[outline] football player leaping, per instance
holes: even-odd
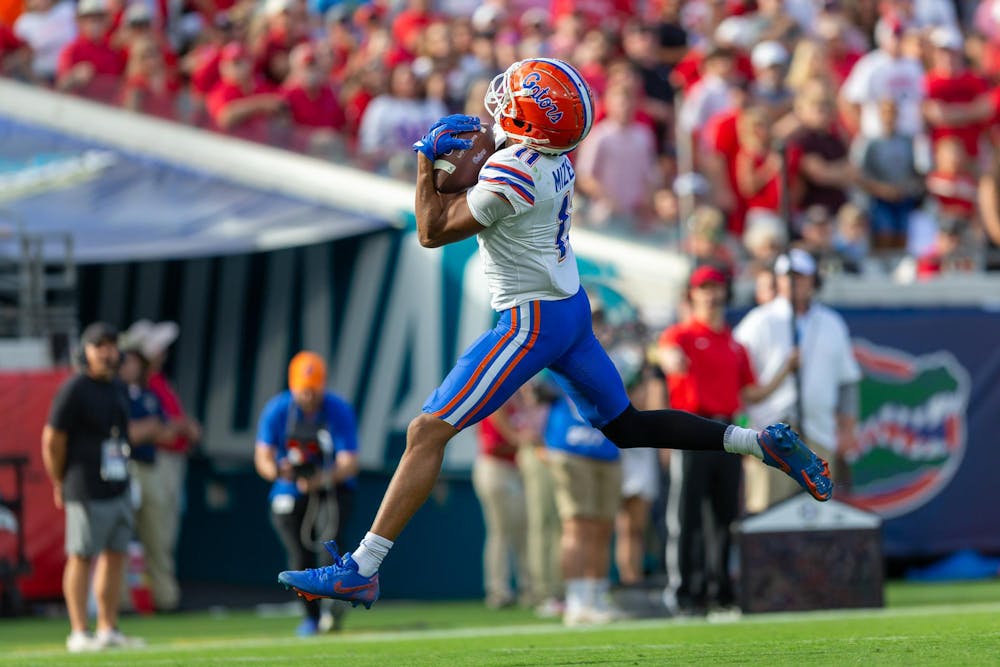
[[[831,497],[832,487],[827,464],[808,449],[794,431],[781,423],[757,432],[674,410],[638,411],[630,403],[617,371],[593,334],[589,301],[581,287],[570,237],[574,174],[567,155],[587,136],[594,119],[593,100],[587,85],[575,68],[559,60],[538,58],[516,62],[493,81],[484,101],[506,145],[483,165],[476,185],[463,194],[442,196],[434,187],[433,164],[435,158],[455,148],[469,148],[471,143],[454,135],[479,128],[479,118],[457,115],[441,118],[414,147],[418,162],[415,209],[420,243],[426,247],[438,247],[476,235],[495,309],[501,314],[497,326],[480,337],[463,355],[408,427],[406,448],[369,532],[355,551],[339,556],[333,543],[327,545],[336,562],[328,567],[279,573],[279,582],[308,598],[331,597],[369,606],[379,597],[378,567],[405,526],[427,498],[439,474],[446,444],[461,430],[479,422],[507,400],[517,388],[545,368],[550,370],[589,422],[620,448],[645,447],[722,451],[753,455],[791,475],[811,496],[823,502]]]

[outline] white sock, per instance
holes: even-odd
[[[738,454],[752,455],[759,459],[763,459],[763,453],[757,439],[757,431],[732,425],[730,425],[727,429],[724,435],[724,449],[728,452]]]
[[[597,599],[599,591],[599,579],[583,579],[584,585],[583,591],[584,593],[584,606],[592,609],[596,607]]]
[[[599,610],[605,610],[609,607],[610,597],[610,580],[605,578],[591,580],[593,591],[592,607]]]
[[[566,610],[575,612],[584,607],[585,592],[587,581],[583,579],[571,579],[566,581]]]
[[[379,568],[383,560],[393,546],[394,542],[368,531],[358,547],[351,555],[352,559],[357,563],[359,574],[366,577],[371,577]]]

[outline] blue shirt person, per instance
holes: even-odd
[[[126,340],[123,349],[119,375],[129,408],[129,417],[128,437],[130,445],[130,458],[134,461],[147,464],[155,464],[157,444],[170,442],[176,435],[174,428],[169,424],[160,400],[148,387],[149,363],[139,352],[130,347],[130,341]]]
[[[255,468],[262,478],[272,483],[269,495],[272,523],[286,550],[290,567],[300,567],[329,560],[319,542],[335,538],[350,511],[351,488],[358,473],[356,420],[351,406],[334,393],[326,390],[326,367],[323,359],[313,352],[303,351],[294,356],[288,367],[288,389],[270,400],[260,415],[254,456]],[[318,633],[320,623],[320,606],[314,599],[304,603],[306,616],[297,632],[304,636]]]

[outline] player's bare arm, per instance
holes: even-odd
[[[475,220],[468,205],[465,193],[451,194],[440,193],[435,187],[433,163],[425,154],[418,153],[418,172],[416,182],[415,209],[419,242],[423,247],[436,248],[471,237],[483,229],[482,225]]]
[[[418,167],[415,198],[415,212],[419,241],[423,247],[440,247],[475,235],[484,228],[474,219],[463,192],[452,194],[442,193],[435,184],[434,166],[436,159],[456,149],[462,151],[472,147],[473,141],[457,135],[469,132],[480,132],[482,123],[478,117],[454,114],[440,119],[429,129],[427,134],[412,146],[417,155]]]

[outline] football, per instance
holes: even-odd
[[[450,194],[461,192],[475,185],[478,179],[480,170],[487,160],[496,150],[494,135],[491,129],[484,126],[477,131],[462,132],[455,135],[460,138],[472,140],[473,144],[469,149],[450,151],[438,157],[434,162],[434,180],[436,189],[441,193]]]

